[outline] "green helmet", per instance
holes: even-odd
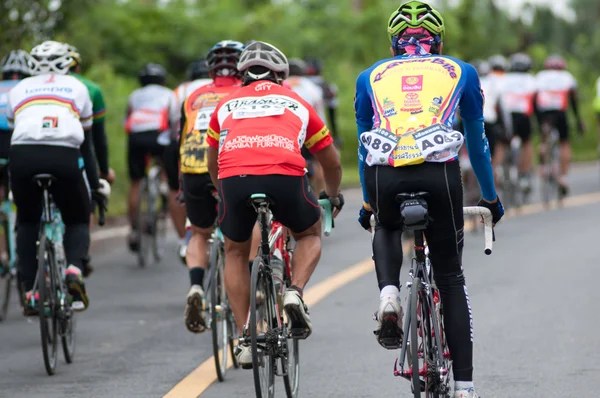
[[[440,13],[424,2],[413,0],[403,4],[395,11],[391,15],[388,22],[388,34],[391,41],[403,31],[408,28],[424,28],[435,35],[439,35],[441,40],[443,40],[445,29],[444,21]]]

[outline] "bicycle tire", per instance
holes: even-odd
[[[9,304],[11,296],[12,280],[12,276],[10,266],[10,247],[9,230],[10,226],[7,220],[2,221],[2,227],[4,232],[5,246],[8,253],[8,260],[7,264],[2,264],[3,271],[4,275],[2,277],[5,286],[4,289],[4,293],[2,296],[2,303],[0,309],[0,322],[7,318]]]
[[[38,270],[37,285],[39,294],[38,307],[38,312],[43,355],[45,368],[49,376],[55,374],[57,363],[58,329],[58,324],[56,314],[56,301],[54,283],[55,260],[51,244],[47,238],[44,227],[40,235],[37,258],[38,260]],[[46,312],[46,301],[48,301],[47,309],[49,314],[48,316]],[[48,324],[48,318],[50,321],[50,328]],[[48,261],[48,267],[45,266]],[[48,287],[48,281],[50,282]]]
[[[229,336],[226,299],[222,277],[222,265],[221,263],[223,256],[220,256],[221,246],[220,242],[216,240],[211,244],[209,260],[210,274],[210,291],[211,301],[210,305],[211,317],[211,324],[213,352],[217,376],[220,382],[224,381],[227,370]]]
[[[269,331],[273,329],[273,320],[276,315],[271,294],[272,281],[266,277],[266,272],[262,258],[258,255],[253,262],[251,278],[250,315],[250,328],[253,372],[255,388],[257,398],[274,398],[274,377],[275,357],[266,352],[268,348],[266,344],[262,344],[260,352],[257,337],[259,336],[258,325],[259,321],[269,330],[261,331],[263,336]],[[257,298],[257,293],[261,290],[264,296],[261,308],[258,307]],[[260,368],[264,370],[264,386],[262,385]],[[258,316],[259,310],[266,312],[260,320]]]
[[[163,232],[166,233],[166,217],[163,224],[161,219],[162,207],[160,189],[161,182],[160,177],[161,173],[157,173],[153,179],[148,178],[148,182],[152,184],[153,188],[148,190],[148,207],[149,211],[148,216],[151,226],[151,244],[153,256],[156,263],[161,262],[161,255],[159,247],[159,240],[158,238],[159,232],[164,239]],[[160,204],[160,208],[156,207]]]
[[[287,358],[282,358],[282,369],[287,371],[286,375],[283,377],[287,398],[297,398],[299,390],[300,369],[299,358],[299,340],[291,338],[287,340]]]
[[[421,384],[419,372],[419,356],[418,327],[419,327],[417,315],[418,311],[418,298],[421,282],[419,277],[413,278],[410,294],[410,315],[411,319],[410,326],[410,334],[411,364],[412,374],[411,379],[414,398],[421,398]]]
[[[63,353],[66,363],[71,364],[73,361],[75,350],[76,345],[75,340],[75,316],[68,306],[68,312],[63,321],[61,337],[61,344],[63,348]]]
[[[139,236],[138,265],[143,268],[148,264],[148,256],[149,252],[147,233],[149,228],[151,228],[148,224],[149,220],[147,214],[149,210],[148,194],[148,185],[147,180],[145,177],[140,183],[138,203],[137,206],[137,231]],[[146,207],[143,207],[145,203]]]

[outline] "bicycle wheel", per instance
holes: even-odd
[[[5,263],[0,264],[0,277],[4,286],[3,292],[1,300],[2,300],[0,310],[0,322],[7,318],[8,308],[11,296],[12,280],[12,274],[10,268],[10,248],[9,229],[10,227],[7,219],[2,222],[5,244],[5,248],[8,254],[7,259]]]
[[[55,294],[56,290],[54,273],[56,269],[55,259],[52,245],[48,240],[43,228],[40,236],[37,256],[38,262],[37,288],[39,293],[38,310],[42,347],[44,362],[48,375],[52,375],[56,372],[57,358],[58,334],[58,325],[56,313],[57,306],[57,302]]]
[[[61,322],[61,340],[65,361],[69,364],[73,362],[74,355],[75,351],[75,318],[73,313],[69,306],[68,310],[64,315],[63,313],[64,318]]]
[[[420,354],[419,350],[420,346],[418,338],[418,329],[422,326],[419,317],[420,307],[418,301],[421,282],[420,278],[417,277],[412,279],[412,284],[410,294],[410,311],[409,315],[411,319],[410,326],[410,347],[411,353],[412,385],[413,394],[415,398],[420,398],[421,388],[421,383],[419,371],[420,367],[419,362],[419,358]]]
[[[209,263],[210,271],[210,293],[211,301],[210,305],[211,317],[210,325],[212,333],[213,352],[218,380],[224,381],[227,368],[229,336],[229,324],[227,314],[228,309],[223,277],[223,262],[224,258],[220,241],[215,240],[210,247],[210,259]]]
[[[253,263],[251,283],[250,310],[250,329],[253,371],[256,396],[260,398],[274,398],[275,354],[276,344],[268,344],[267,340],[273,332],[276,332],[276,322],[274,323],[277,315],[272,294],[272,281],[265,269],[263,261],[261,257],[256,257]]]
[[[299,340],[291,338],[287,340],[287,352],[286,357],[282,358],[282,369],[288,373],[283,377],[287,398],[298,398],[300,369],[299,358]]]

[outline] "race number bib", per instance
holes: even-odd
[[[440,124],[436,124],[414,133],[413,136],[426,162],[445,162],[454,159],[457,155],[464,142],[464,136],[459,132],[455,131],[444,125]]]
[[[242,119],[257,118],[273,116],[278,116],[283,115],[285,111],[285,107],[268,105],[261,106],[246,107],[238,109],[233,112],[233,119]]]
[[[211,117],[213,112],[216,108],[217,107],[205,107],[200,110],[197,115],[194,129],[200,131],[204,131],[208,129]]]
[[[393,133],[384,129],[375,129],[361,134],[360,140],[363,146],[367,149],[368,155],[366,161],[367,165],[371,166],[376,165],[391,165],[393,164],[389,157],[400,139]]]

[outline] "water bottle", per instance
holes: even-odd
[[[274,251],[271,257],[270,264],[272,271],[273,278],[277,294],[279,294],[283,281],[283,273],[284,261],[281,252],[277,247]]]

